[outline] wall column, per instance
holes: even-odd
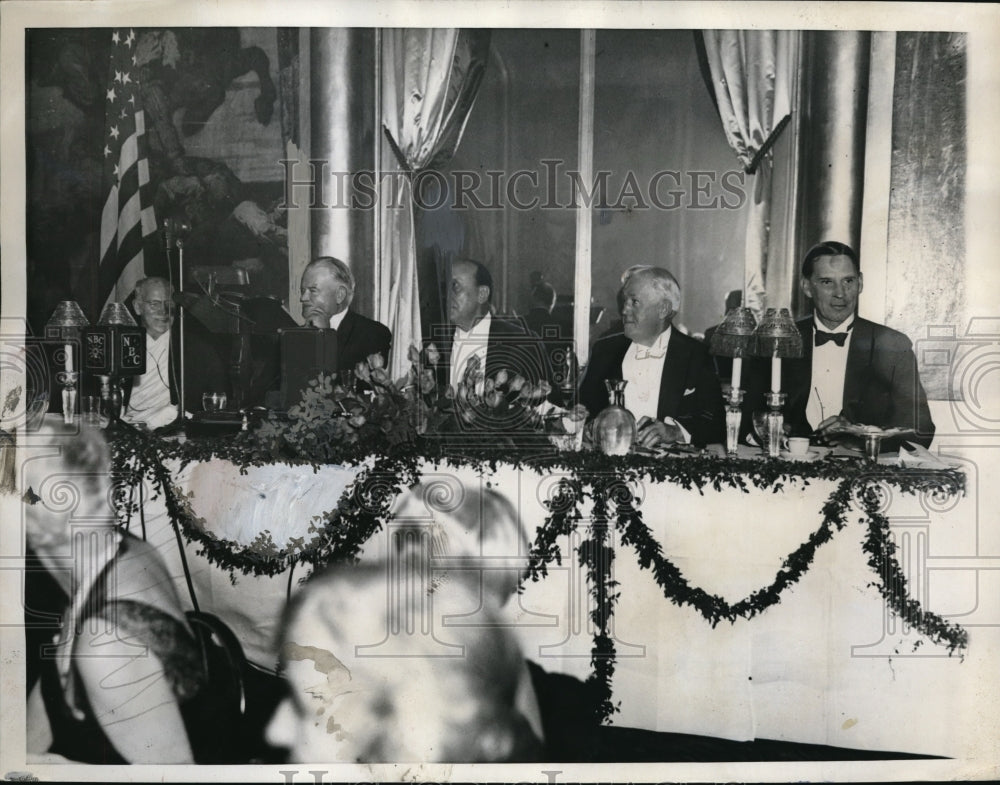
[[[310,159],[325,162],[321,173],[319,162],[314,165],[314,177],[323,183],[325,206],[312,209],[310,219],[312,256],[331,255],[344,260],[355,274],[357,285],[353,306],[359,313],[374,315],[374,225],[370,209],[351,208],[351,198],[354,193],[351,176],[361,171],[374,172],[375,47],[373,30],[353,28],[312,28],[310,32]],[[372,200],[368,195],[360,197],[366,205]]]
[[[796,260],[800,261],[809,247],[821,241],[838,240],[858,250],[860,243],[871,41],[869,32],[815,31],[804,34],[805,56],[805,80],[799,189],[799,227]],[[796,286],[796,301],[800,309],[804,302]]]

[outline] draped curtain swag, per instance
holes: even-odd
[[[771,198],[772,146],[789,121],[791,112],[791,93],[795,66],[791,55],[794,31],[707,30],[702,33],[705,57],[711,78],[710,85],[728,142],[747,174],[752,177],[753,190],[749,210],[745,247],[744,304],[756,309],[764,308]]]
[[[410,345],[420,346],[421,336],[414,228],[413,187],[420,172],[448,161],[456,151],[484,74],[489,41],[489,31],[462,31],[455,29],[388,29],[383,31],[381,53],[383,131],[387,143],[382,146],[381,166],[384,174],[380,187],[380,290],[377,294],[377,319],[387,325],[394,335],[389,367],[392,378],[403,376],[409,368],[407,352]]]

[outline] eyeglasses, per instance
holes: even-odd
[[[172,301],[154,300],[141,300],[147,308],[152,311],[161,311],[165,312],[169,311],[172,305]]]

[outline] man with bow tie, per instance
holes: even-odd
[[[680,287],[672,274],[662,267],[634,267],[625,278],[621,294],[623,332],[602,337],[594,344],[586,371],[580,384],[580,399],[593,417],[610,403],[604,380],[623,379],[627,382],[624,395],[626,408],[635,416],[638,428],[637,444],[648,447],[679,442],[700,444],[723,442],[725,430],[723,402],[719,382],[704,344],[673,328],[672,320],[680,305]]]
[[[379,353],[387,363],[391,340],[391,331],[380,323],[359,314],[349,308],[354,295],[355,285],[354,276],[347,264],[335,257],[319,257],[309,262],[303,273],[300,286],[300,301],[306,325],[337,330],[337,371],[353,370],[358,362],[364,362],[369,355]]]
[[[933,438],[934,428],[910,340],[900,332],[857,316],[858,297],[864,286],[857,255],[848,245],[831,241],[818,244],[807,252],[802,267],[800,283],[803,293],[813,301],[813,314],[796,322],[803,338],[803,357],[782,362],[782,391],[788,394],[783,416],[793,435],[813,435],[818,441],[843,442],[842,432],[854,424],[906,429],[913,432],[882,441],[882,450],[898,449],[901,439],[928,446]],[[748,388],[748,401],[759,400],[762,409],[763,392],[752,395]],[[755,374],[762,391],[764,373]]]

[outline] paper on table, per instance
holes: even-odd
[[[956,464],[944,461],[921,445],[908,442],[904,442],[904,447],[900,449],[898,459],[899,465],[905,468],[918,468],[941,469],[953,468]]]

